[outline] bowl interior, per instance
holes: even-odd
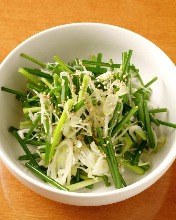
[[[158,48],[153,44],[144,38],[130,31],[117,27],[99,24],[72,24],[53,28],[38,34],[25,41],[9,54],[0,67],[0,86],[4,86],[18,90],[25,91],[25,78],[18,73],[18,68],[26,66],[31,67],[35,67],[35,65],[20,56],[20,53],[25,53],[34,57],[43,62],[54,62],[53,56],[57,55],[66,62],[72,61],[75,58],[85,59],[100,52],[102,52],[104,61],[108,61],[111,57],[115,63],[121,62],[121,55],[123,51],[133,50],[132,63],[139,68],[145,84],[154,77],[158,75],[158,81],[153,84],[152,102],[161,107],[168,107],[169,113],[160,114],[161,119],[176,123],[175,115],[176,107],[176,100],[172,97],[176,97],[176,92],[174,82],[176,82],[176,69],[170,59]],[[0,101],[1,105],[0,112],[0,143],[2,160],[5,159],[7,164],[10,160],[11,165],[13,165],[16,172],[20,170],[24,171],[24,177],[29,175],[38,181],[41,181],[38,178],[29,172],[17,161],[17,157],[23,153],[18,143],[8,131],[10,125],[17,126],[22,117],[22,110],[18,102],[13,95],[4,92],[0,92]],[[144,176],[140,176],[127,172],[125,176],[127,183],[130,184],[152,175],[153,171],[157,169],[164,169],[173,161],[176,154],[176,150],[175,146],[176,140],[175,130],[163,126],[160,131],[167,136],[167,140],[166,144],[162,150],[156,154],[152,156],[152,167]],[[99,183],[90,193],[112,191],[113,187],[107,188]],[[90,192],[90,190],[85,189],[80,192]]]

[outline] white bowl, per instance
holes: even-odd
[[[176,123],[175,115],[176,109],[176,91],[175,87],[176,77],[176,68],[172,62],[165,53],[152,43],[143,37],[131,31],[118,27],[104,24],[94,23],[76,23],[55,27],[39,33],[31,37],[22,43],[10,53],[2,63],[0,67],[0,86],[4,86],[18,90],[24,90],[25,86],[25,82],[24,77],[17,73],[18,67],[29,66],[36,66],[19,55],[25,53],[34,57],[44,62],[53,61],[53,56],[58,54],[66,63],[76,57],[81,58],[85,58],[102,51],[105,60],[111,58],[116,62],[120,62],[121,58],[121,53],[130,49],[134,51],[133,53],[132,62],[138,67],[145,82],[147,82],[155,76],[158,76],[159,80],[154,84],[152,100],[161,107],[167,107],[169,110],[169,114],[162,114],[163,119],[171,122]],[[176,139],[175,130],[167,127],[162,126],[162,131],[167,137],[167,142],[162,150],[156,154],[152,156],[152,167],[146,174],[141,176],[127,174],[126,179],[129,186],[121,189],[117,190],[112,187],[105,187],[98,183],[95,188],[91,191],[87,189],[80,192],[67,192],[59,190],[43,182],[24,167],[17,159],[18,155],[23,154],[21,148],[13,136],[8,132],[8,128],[12,125],[17,127],[22,115],[22,110],[13,95],[4,92],[0,92],[0,101],[1,105],[0,112],[0,156],[3,162],[12,174],[20,181],[29,188],[39,194],[47,198],[60,202],[73,205],[90,206],[103,205],[121,201],[129,198],[145,190],[161,177],[168,169],[176,157]]]

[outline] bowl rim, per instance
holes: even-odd
[[[119,189],[114,189],[110,191],[106,192],[95,192],[91,193],[70,192],[63,191],[46,184],[38,181],[30,176],[29,176],[17,166],[14,167],[14,164],[9,158],[2,150],[2,145],[0,139],[0,157],[2,161],[6,167],[31,184],[43,189],[49,191],[53,193],[77,197],[100,197],[108,195],[110,196],[116,194],[120,194],[124,192],[128,192],[132,190],[139,189],[137,193],[133,193],[135,195],[141,192],[147,188],[159,179],[168,169],[174,161],[176,157],[176,149],[174,154],[174,150],[170,151],[167,156],[161,163],[157,168],[140,180],[126,187]],[[13,54],[21,47],[25,44],[29,42],[33,39],[53,30],[67,28],[77,26],[101,26],[107,28],[119,29],[121,31],[129,32],[138,37],[142,38],[158,50],[167,58],[170,63],[171,66],[176,73],[176,69],[174,64],[166,54],[157,46],[149,40],[141,35],[130,30],[117,26],[110,24],[101,23],[95,22],[81,22],[77,23],[72,23],[55,26],[39,32],[33,35],[22,42],[10,52],[2,62],[0,66],[0,71],[2,67],[6,63],[12,54]],[[132,196],[134,196],[133,195],[126,197],[128,198]],[[142,186],[142,191],[141,189]]]

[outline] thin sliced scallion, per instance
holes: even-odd
[[[127,168],[131,170],[135,173],[139,175],[140,175],[144,174],[145,170],[140,167],[136,165],[130,165],[132,164],[128,161],[125,161],[124,159],[123,164],[123,165]]]
[[[109,123],[109,127],[108,125],[109,129],[109,133],[110,135],[115,125],[117,124],[120,113],[121,107],[121,103],[117,102],[117,104],[114,110],[113,115]]]
[[[138,110],[138,106],[136,106],[132,108],[124,117],[121,121],[117,124],[116,125],[112,131],[112,136],[114,136],[121,128],[122,130],[122,128],[130,119],[136,112]]]
[[[108,187],[111,186],[111,182],[110,184],[108,177],[105,175],[102,176],[102,177],[104,181],[106,186]]]
[[[5,87],[1,87],[1,90],[9,93],[14,94],[21,97],[25,98],[28,96],[26,94],[12,89]]]
[[[28,114],[29,112],[33,112],[33,113],[41,111],[41,107],[32,107],[28,108],[23,108],[23,112],[24,114]]]
[[[40,71],[42,70],[37,69],[33,69],[25,67],[22,69],[24,69],[31,74],[41,77],[52,80],[53,78],[53,76],[47,73]]]
[[[146,146],[147,142],[146,141],[142,141],[142,142],[134,152],[134,154],[131,164],[133,165],[138,164],[138,161],[141,154]]]
[[[160,125],[168,126],[169,127],[176,128],[176,124],[168,122],[158,119],[156,119]]]
[[[46,141],[45,156],[44,160],[45,162],[46,167],[49,163],[49,158],[51,146],[50,139],[50,130],[49,132],[50,128],[50,122],[48,118],[49,117],[46,118],[44,124],[45,122],[46,136],[45,141]]]
[[[32,133],[35,128],[39,122],[41,118],[41,115],[38,115],[36,119],[30,128],[30,129],[26,135],[24,141],[25,142],[28,140]]]
[[[49,155],[49,159],[51,159],[54,153],[54,151],[58,143],[58,140],[61,134],[61,130],[63,125],[67,119],[67,111],[71,110],[72,106],[73,108],[74,101],[71,99],[69,99],[65,104],[64,109],[62,113],[61,117],[58,122],[53,134],[53,141],[51,147],[50,153]]]
[[[107,72],[107,69],[106,68],[92,67],[88,67],[90,66],[86,67],[87,70],[92,72],[97,76]]]
[[[146,89],[148,87],[155,82],[158,78],[159,77],[155,77],[146,84],[144,86]]]
[[[87,90],[90,79],[90,77],[89,76],[85,74],[83,78],[83,80],[80,91],[79,92],[78,102],[80,102],[83,98],[84,100],[85,94],[85,93]]]
[[[98,177],[95,179],[90,179],[84,180],[74,184],[68,185],[67,187],[69,191],[75,191],[79,189],[83,188],[96,183],[103,181],[103,178],[102,177]]]
[[[148,137],[150,145],[151,148],[155,148],[156,144],[155,145],[155,140],[153,132],[153,129],[151,125],[150,118],[147,106],[147,102],[144,98],[143,104],[145,119],[145,125],[147,132]]]
[[[122,58],[123,56],[122,63],[122,73],[120,77],[120,80],[123,80],[124,75],[128,72],[128,69],[130,65],[130,61],[132,54],[132,52],[134,51],[130,50],[127,52],[123,52]]]
[[[28,155],[22,155],[18,157],[18,160],[22,161],[25,160],[29,160],[29,159]],[[37,153],[33,154],[32,155],[35,159],[40,158],[40,155]]]
[[[144,125],[145,123],[145,118],[143,106],[143,99],[144,101],[143,96],[142,94],[139,94],[135,100],[135,104],[138,105],[138,109],[137,114],[140,122]]]
[[[70,97],[71,99],[70,94],[69,81],[67,76],[63,76],[62,78],[64,81],[64,87],[65,95],[64,99],[65,101],[69,99]]]
[[[53,90],[54,88],[54,87],[46,78],[42,77],[39,79],[48,87],[49,87],[50,90]]]
[[[160,126],[160,124],[157,120],[157,119],[154,118],[152,114],[149,114],[150,120],[150,121],[154,123],[158,126]]]
[[[153,114],[157,113],[166,112],[168,111],[167,108],[155,108],[157,109],[152,109],[148,110],[148,112]]]
[[[113,164],[112,165],[114,169],[114,173],[116,181],[114,184],[117,189],[122,188],[122,182],[121,175],[120,173],[118,164],[117,159],[115,154],[115,150],[114,149],[110,138],[108,137],[110,136],[106,137],[107,151],[110,156],[111,159]]]
[[[73,73],[68,67],[58,56],[54,56],[54,58],[61,66],[61,68],[62,66],[64,70],[71,74],[73,74]]]
[[[51,184],[57,188],[61,190],[68,191],[69,191],[69,189],[55,181],[55,180],[49,177],[42,172],[37,169],[36,168],[36,167],[27,162],[25,165],[25,166],[35,173],[35,174],[47,182]]]
[[[18,71],[20,73],[23,75],[33,83],[42,88],[44,88],[44,86],[40,80],[36,77],[29,73],[24,69],[23,68],[19,68]]]
[[[35,63],[44,68],[46,68],[46,64],[41,62],[38,60],[26,54],[22,53],[21,52],[21,57],[23,57],[33,62],[34,63]]]
[[[124,153],[129,150],[133,143],[133,142],[130,137],[131,136],[127,135],[126,136],[119,138],[119,141],[123,143],[124,143],[124,145],[120,154],[119,155],[120,157],[123,156]]]
[[[33,165],[34,166],[38,169],[40,170],[40,168],[38,164],[28,148],[23,140],[22,140],[17,131],[14,127],[10,127],[9,131],[12,133],[13,133],[13,134],[23,149],[28,157],[30,161]]]
[[[102,149],[106,155],[107,162],[112,176],[115,187],[118,189],[118,188],[122,188],[122,184],[121,175],[119,171],[119,169],[116,156],[115,157],[115,152],[112,145],[111,141],[109,137],[103,138],[102,128],[97,128],[98,136],[99,137]]]
[[[30,89],[39,93],[40,93],[44,90],[42,89],[37,85],[36,85],[33,83],[29,83],[31,82],[27,83],[26,87]]]
[[[32,126],[32,121],[24,121],[20,122],[20,129],[29,128]]]
[[[46,142],[34,140],[28,140],[27,139],[26,144],[29,144],[35,146],[45,146],[46,144]]]
[[[84,104],[85,100],[81,100],[81,101],[77,103],[74,107],[74,112],[78,111],[78,110],[84,106]]]
[[[94,65],[98,67],[98,66],[102,66],[111,67],[111,64],[103,62],[92,61],[88,60],[82,60],[82,64],[86,66],[89,65]],[[113,64],[114,69],[115,68],[119,68],[120,66],[120,64]]]

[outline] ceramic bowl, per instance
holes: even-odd
[[[21,53],[25,53],[34,57],[43,62],[53,62],[53,56],[58,54],[66,63],[76,58],[87,58],[101,52],[105,61],[111,58],[116,62],[120,62],[122,52],[131,49],[133,50],[132,62],[138,67],[145,83],[157,75],[158,81],[154,83],[152,97],[152,101],[161,107],[167,107],[170,113],[163,113],[160,117],[165,120],[176,123],[175,113],[176,111],[176,90],[175,86],[176,78],[176,69],[173,63],[165,53],[150,41],[139,35],[131,31],[111,25],[95,23],[76,23],[54,27],[39,33],[26,40],[18,46],[5,58],[0,67],[0,86],[4,86],[18,90],[24,90],[25,86],[25,79],[17,71],[19,67],[35,67],[35,65],[20,56]],[[22,183],[35,192],[43,196],[52,200],[68,204],[86,206],[93,206],[104,205],[122,201],[142,192],[153,184],[166,172],[173,162],[176,156],[176,134],[174,129],[162,126],[161,131],[167,138],[166,144],[157,154],[153,154],[151,158],[152,164],[151,169],[143,176],[127,173],[126,175],[127,187],[117,190],[112,187],[106,187],[98,183],[93,190],[85,189],[79,192],[67,192],[59,190],[45,183],[33,174],[16,159],[23,151],[13,136],[8,132],[8,128],[12,125],[17,127],[22,115],[22,110],[17,100],[10,94],[0,91],[0,155],[1,159],[10,172]]]

